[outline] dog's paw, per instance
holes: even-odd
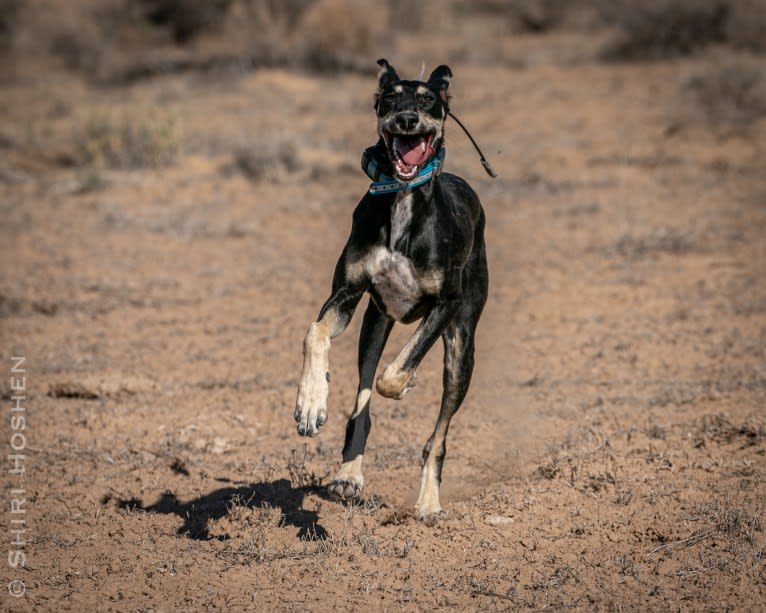
[[[320,322],[316,322],[311,325],[304,341],[304,364],[298,388],[298,392],[294,417],[298,423],[297,430],[301,436],[317,436],[320,428],[327,420],[327,401],[329,390],[329,368],[328,355],[330,344],[327,324]]]
[[[361,498],[364,486],[364,480],[362,472],[362,468],[363,456],[360,454],[353,459],[342,464],[337,473],[328,487],[328,492],[333,496],[342,500],[356,500]]]
[[[349,479],[335,479],[328,486],[328,492],[334,497],[341,500],[356,500],[361,499],[363,491],[363,484]]]
[[[303,409],[299,403],[295,408],[294,419],[298,422],[297,431],[300,436],[309,436],[313,437],[319,434],[321,426],[325,424],[327,420],[327,411],[326,407],[321,407],[317,409]]]
[[[329,389],[326,376],[317,377],[310,374],[308,377],[304,377],[300,383],[294,416],[295,421],[298,422],[297,431],[301,436],[317,436],[321,427],[327,420],[327,409],[326,405]]]
[[[428,522],[434,521],[438,518],[443,515],[440,503],[438,484],[434,479],[429,479],[426,472],[426,477],[422,482],[421,490],[415,505],[414,515],[417,519]]]
[[[414,371],[410,372],[399,369],[396,365],[390,364],[376,380],[376,389],[379,394],[387,398],[400,399],[410,391],[415,386],[417,379],[416,375]]]
[[[437,503],[435,506],[427,504],[417,503],[413,514],[415,518],[428,524],[435,523],[437,520],[446,516],[446,514]]]

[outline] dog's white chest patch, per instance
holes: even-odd
[[[380,246],[369,255],[367,263],[367,272],[371,280],[373,287],[383,304],[388,315],[397,320],[403,318],[421,298],[422,292],[416,271],[411,261],[405,256],[397,252],[393,252]]]
[[[411,193],[406,192],[404,196],[397,199],[397,202],[391,217],[391,233],[389,245],[394,246],[401,236],[408,230],[412,214],[413,199]]]

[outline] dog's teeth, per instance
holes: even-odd
[[[421,141],[420,146],[421,152],[425,152],[426,148],[426,145],[425,141]]]

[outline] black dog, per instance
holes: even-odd
[[[371,296],[362,324],[359,346],[359,383],[357,399],[347,425],[342,466],[328,488],[331,494],[343,499],[360,498],[363,488],[362,459],[371,424],[369,408],[372,384],[383,348],[395,321],[406,323],[422,320],[398,356],[376,380],[376,391],[387,398],[400,398],[415,385],[415,369],[440,335],[445,349],[441,408],[434,430],[424,448],[420,492],[414,512],[421,519],[440,513],[439,489],[446,437],[451,419],[467,393],[474,364],[474,332],[487,298],[488,278],[484,239],[485,216],[478,197],[463,179],[448,173],[439,173],[443,159],[444,125],[449,110],[447,92],[452,74],[447,66],[436,67],[427,82],[401,80],[386,60],[380,60],[379,87],[375,97],[379,142],[364,153],[363,167],[374,181],[354,212],[350,236],[336,266],[330,296],[305,337],[303,370],[299,385],[295,417],[300,435],[315,436],[327,418],[330,340],[344,331],[365,291]]]

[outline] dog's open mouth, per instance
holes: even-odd
[[[417,176],[419,171],[435,153],[433,146],[433,134],[398,134],[388,133],[385,138],[390,159],[393,165],[396,176],[402,180],[410,180]]]

